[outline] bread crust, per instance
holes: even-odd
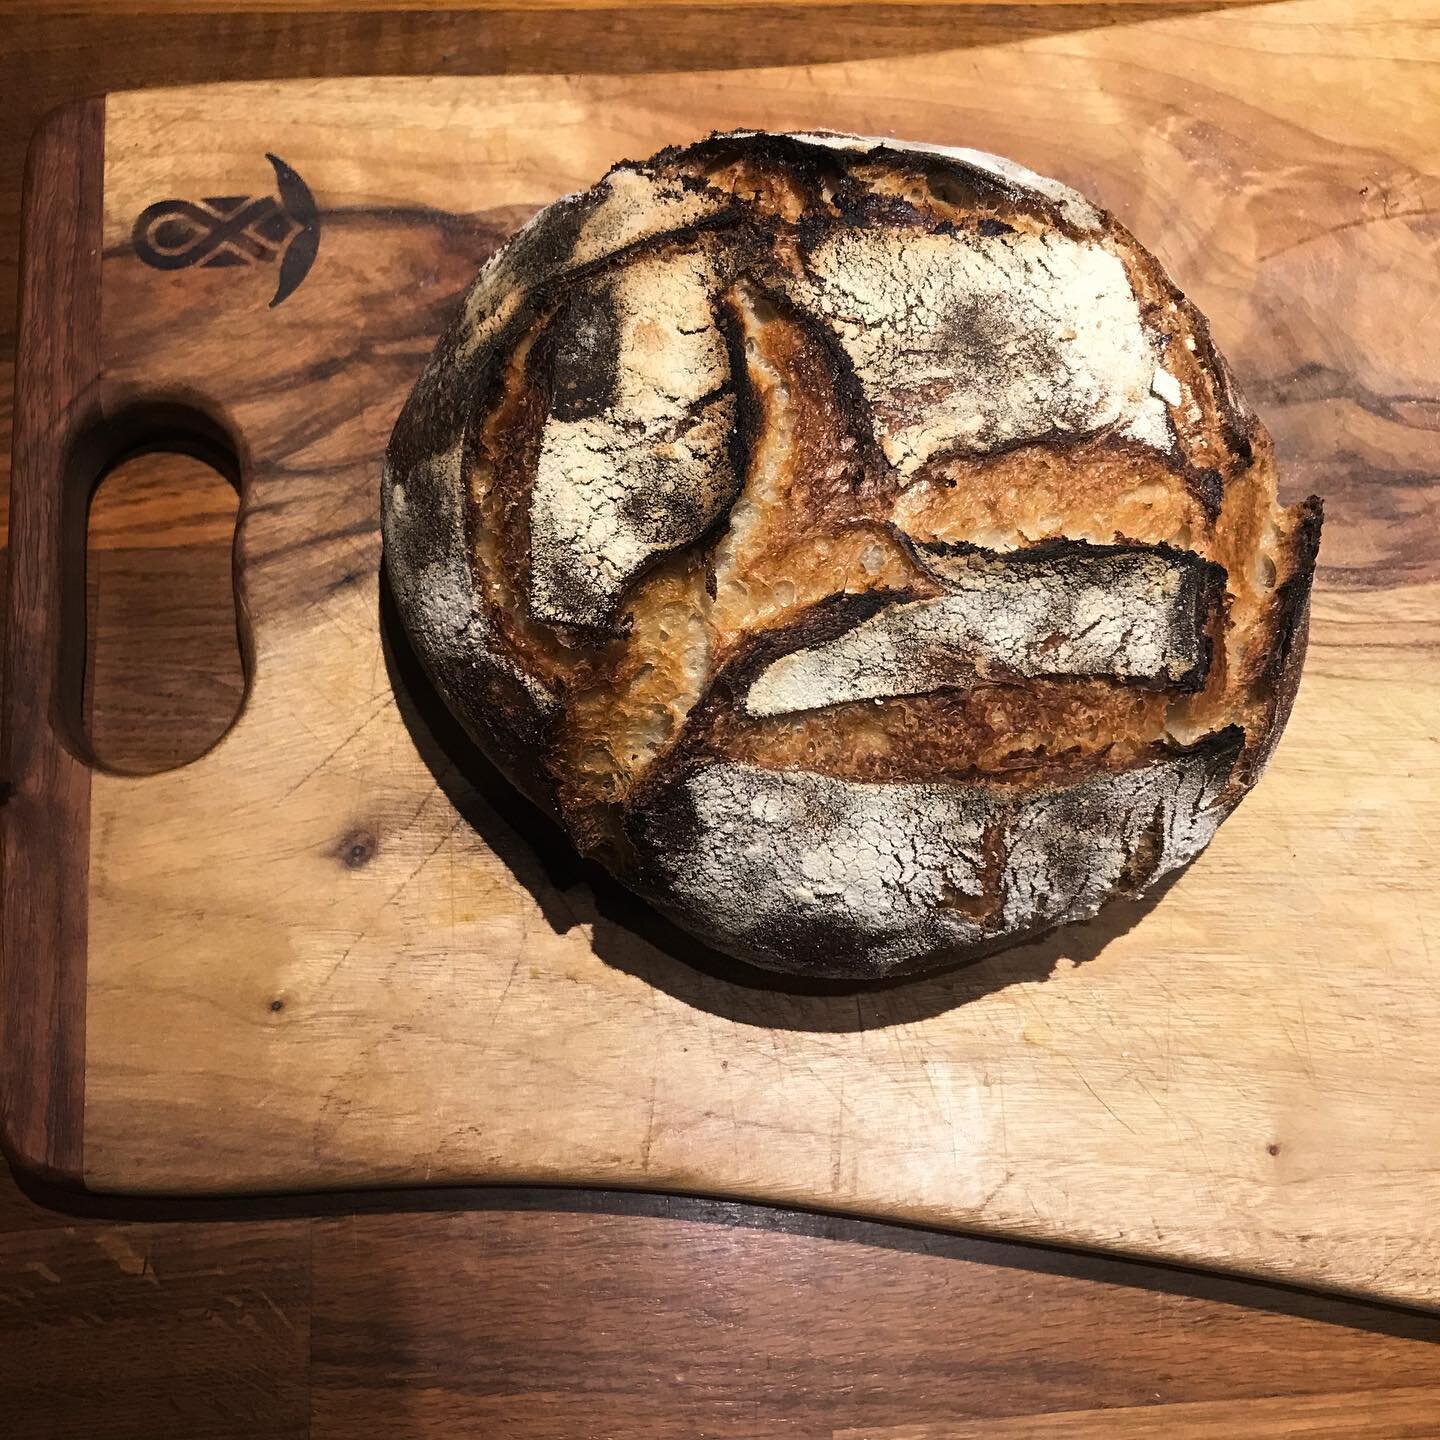
[[[597,187],[546,207],[483,269],[405,406],[388,449],[381,489],[387,575],[402,621],[437,689],[471,735],[526,794],[565,824],[579,846],[709,944],[767,968],[870,978],[957,963],[1094,912],[1111,897],[1134,895],[1199,852],[1272,755],[1299,683],[1322,515],[1318,498],[1286,511],[1276,503],[1272,447],[1196,310],[1121,225],[1071,189],[993,156],[862,137],[734,132],[616,167]]]

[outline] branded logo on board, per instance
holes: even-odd
[[[178,198],[163,199],[147,207],[136,219],[132,234],[136,254],[144,263],[161,270],[177,270],[192,266],[217,267],[278,263],[278,280],[270,307],[278,306],[300,286],[317,257],[320,231],[319,214],[310,190],[297,172],[278,156],[266,153],[276,175],[277,196],[211,196],[197,202]]]

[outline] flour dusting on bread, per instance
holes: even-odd
[[[1210,340],[1208,325],[1125,228],[1066,185],[984,152],[872,137],[738,131],[619,165],[590,190],[549,204],[484,267],[408,402],[392,437],[382,487],[388,577],[406,627],[447,703],[518,784],[566,825],[577,844],[711,945],[773,969],[869,978],[950,964],[1084,916],[1193,860],[1260,774],[1282,728],[1300,675],[1321,505],[1279,506],[1272,446]]]
[[[743,697],[746,709],[753,715],[773,715],[886,696],[917,695],[945,686],[969,684],[988,678],[1106,675],[1137,682],[1179,687],[1197,684],[1208,656],[1207,629],[1210,611],[1220,596],[1213,571],[1195,558],[1142,549],[1090,554],[1093,547],[1077,546],[1052,559],[1022,559],[977,552],[946,558],[946,595],[891,604],[825,643],[792,651],[768,664]]]
[[[983,785],[899,784],[863,785],[803,771],[780,772],[724,762],[702,768],[653,802],[643,822],[669,907],[691,923],[721,921],[744,954],[761,956],[777,934],[818,957],[816,974],[882,974],[928,955],[983,945],[1000,935],[1023,934],[1092,915],[1113,895],[1135,893],[1154,876],[1192,860],[1210,840],[1224,813],[1219,803],[1238,751],[1237,737],[1226,735],[1201,752],[1036,792]]]
[[[530,605],[537,618],[555,623],[605,627],[637,573],[659,555],[694,541],[730,503],[738,486],[730,448],[736,413],[726,343],[715,320],[716,268],[704,250],[696,249],[638,259],[607,278],[583,283],[551,324],[551,404],[543,429],[530,502]]]
[[[1111,429],[1166,449],[1172,442],[1152,394],[1161,341],[1146,327],[1122,263],[1105,249],[1052,233],[928,233],[886,228],[848,228],[827,236],[805,255],[808,283],[797,284],[792,293],[831,328],[854,368],[887,461],[905,478],[941,451],[981,456],[1031,438],[1064,439]]]

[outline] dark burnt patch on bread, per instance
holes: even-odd
[[[1185,485],[1200,505],[1208,520],[1212,523],[1217,519],[1223,506],[1224,484],[1222,474],[1214,467],[1196,467],[1184,463],[1182,471]]]
[[[1024,565],[1052,564],[1058,561],[1083,561],[1110,557],[1156,554],[1178,567],[1209,573],[1211,579],[1223,585],[1224,569],[1191,550],[1161,542],[1150,544],[1131,541],[1109,544],[1061,536],[1042,539],[1008,550],[998,550],[967,541],[921,541],[903,535],[904,541],[922,566],[939,580],[952,579],[957,572],[956,560],[963,566],[970,561]]]
[[[834,230],[836,224],[865,228],[876,227],[954,233],[955,226],[932,211],[898,194],[875,191],[854,175],[847,175],[844,181],[836,187],[831,197],[833,218],[822,215],[807,216],[797,228],[802,249],[810,248]]]
[[[619,358],[619,323],[612,291],[602,282],[574,286],[547,329],[544,359],[550,382],[550,413],[561,420],[579,420],[602,414],[614,402]]]
[[[706,183],[768,212],[797,218],[829,207],[829,194],[845,181],[847,170],[843,157],[778,134],[740,132],[729,134],[718,133],[687,147],[670,147],[655,158],[664,167],[703,175]]]
[[[990,216],[984,216],[976,222],[977,232],[983,236],[993,237],[1015,233],[1015,227],[1004,221]]]
[[[1288,544],[1288,574],[1273,596],[1271,622],[1273,638],[1259,682],[1268,705],[1264,742],[1257,747],[1251,769],[1255,779],[1272,754],[1290,714],[1298,688],[1308,643],[1311,594],[1323,523],[1323,500],[1313,494],[1298,505],[1298,516]]]

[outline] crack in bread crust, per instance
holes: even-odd
[[[1138,890],[1195,854],[1257,776],[1274,747],[1299,681],[1321,505],[1278,506],[1272,449],[1196,310],[1123,227],[1064,185],[976,151],[834,135],[733,133],[618,166],[596,188],[546,207],[485,266],[397,422],[382,482],[387,575],[406,627],[443,696],[471,732],[590,851],[712,943],[773,967],[855,975],[912,970],[978,953]],[[774,827],[783,811],[809,848],[792,854]],[[768,918],[742,914],[753,878]]]

